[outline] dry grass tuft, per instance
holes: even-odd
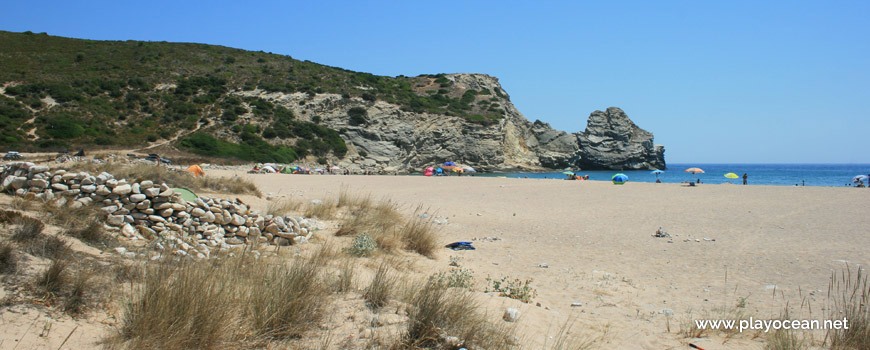
[[[335,283],[334,289],[336,293],[346,293],[354,290],[354,277],[356,269],[355,263],[352,259],[344,258],[341,263],[339,267],[338,276]]]
[[[403,220],[396,203],[386,198],[374,204],[369,196],[352,196],[343,191],[340,195],[338,202],[347,208],[347,215],[343,219],[339,228],[336,232],[336,236],[357,235],[363,233],[369,234],[375,241],[380,249],[389,252],[402,248],[432,258],[435,252],[439,246],[435,229],[430,219],[421,218],[422,207],[418,207],[412,219]]]
[[[321,250],[309,258],[295,261],[289,266],[282,264],[273,265],[265,269],[260,269],[253,274],[250,286],[246,292],[242,293],[247,298],[241,303],[247,307],[245,313],[249,319],[255,336],[266,339],[286,339],[300,336],[321,319],[330,291],[323,268],[325,259],[330,254]]]
[[[314,217],[319,219],[326,220],[333,218],[336,212],[337,207],[335,201],[329,200],[324,200],[320,202],[311,202],[306,205],[304,210],[303,215],[307,217]]]
[[[775,331],[771,332],[767,339],[764,349],[767,350],[806,350],[808,347],[806,339],[798,336],[798,332],[794,330],[776,329]]]
[[[44,224],[37,220],[28,217],[20,216],[13,219],[12,223],[17,226],[13,231],[11,238],[14,241],[21,243],[29,243],[34,241],[41,237],[44,229]]]
[[[455,288],[449,288],[437,279],[430,279],[427,283],[420,285],[411,293],[408,328],[403,336],[400,344],[395,348],[413,349],[428,348],[444,349],[446,336],[453,336],[465,341],[462,345],[467,348],[498,349],[511,349],[510,339],[513,338],[508,329],[488,323],[473,298],[472,294],[463,289]]]
[[[549,349],[552,350],[584,350],[591,349],[596,343],[596,339],[590,339],[575,335],[572,336],[572,329],[576,320],[572,319],[568,319],[559,329],[558,333]]]
[[[266,211],[267,215],[280,216],[285,216],[292,212],[297,212],[302,205],[302,202],[298,200],[291,198],[285,198],[278,200],[269,202],[269,204]]]
[[[10,202],[10,208],[14,210],[24,211],[28,211],[32,209],[34,205],[32,201],[25,199],[22,197],[14,196]]]
[[[425,218],[421,217],[422,207],[418,207],[415,211],[414,217],[406,222],[399,232],[399,236],[405,245],[404,249],[416,252],[426,257],[433,258],[435,252],[439,247],[439,245],[431,218]]]
[[[53,259],[48,267],[38,278],[35,285],[39,291],[43,293],[44,297],[49,298],[53,298],[58,295],[61,291],[68,283],[67,269],[69,268],[69,260],[62,258],[57,259]]]
[[[83,226],[69,228],[63,232],[68,236],[74,237],[89,245],[99,247],[104,249],[113,247],[118,245],[117,239],[113,236],[106,233],[103,228],[103,223],[99,220],[92,218]]]
[[[18,264],[18,258],[13,245],[8,242],[4,241],[0,243],[0,274],[14,274],[17,272]]]
[[[377,310],[384,306],[388,303],[391,294],[395,287],[397,276],[391,273],[389,265],[386,261],[381,261],[370,284],[365,290],[363,296],[368,306],[373,310]]]
[[[79,270],[72,282],[68,295],[66,295],[63,305],[64,311],[71,314],[76,315],[83,313],[87,304],[87,293],[91,288],[90,279],[92,275],[84,270]]]
[[[832,272],[828,290],[828,298],[831,303],[829,319],[834,320],[840,320],[844,318],[848,320],[848,329],[834,330],[829,330],[826,336],[832,350],[861,349],[870,349],[870,282],[866,273],[859,267],[854,275],[849,267],[837,274]]]
[[[56,201],[44,202],[40,210],[45,221],[68,230],[84,227],[88,225],[92,222],[97,222],[101,224],[105,221],[107,214],[96,206],[84,206],[77,208],[72,208],[69,204],[63,205],[59,205]]]
[[[236,318],[237,314],[233,298],[236,294],[235,287],[242,285],[238,279],[239,273],[234,272],[234,267],[227,263],[175,261],[168,260],[147,265],[141,283],[134,288],[134,295],[127,305],[120,332],[114,341],[125,342],[122,347],[136,349],[164,349],[215,348],[232,338],[233,332],[230,326]]]

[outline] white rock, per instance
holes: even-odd
[[[230,222],[234,225],[240,226],[244,224],[246,220],[245,219],[245,218],[237,214],[232,214],[232,222]]]
[[[503,319],[508,322],[517,322],[519,318],[520,314],[518,309],[514,308],[507,308],[503,316]]]
[[[126,195],[131,193],[132,189],[131,185],[127,184],[122,184],[124,185],[117,185],[112,191],[113,194],[122,195]]]
[[[121,230],[121,234],[128,238],[133,237],[135,236],[137,232],[133,226],[129,224],[125,224],[122,228]]]
[[[113,249],[119,254],[122,255],[126,253],[127,252],[126,248],[122,247],[117,247]]]

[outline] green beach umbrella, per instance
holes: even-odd
[[[622,173],[618,173],[612,176],[612,182],[619,185],[623,184],[628,181],[628,176]]]

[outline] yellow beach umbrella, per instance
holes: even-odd
[[[724,174],[724,177],[731,179],[736,179],[740,177],[736,174],[732,172],[730,173]]]

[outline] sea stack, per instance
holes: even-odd
[[[612,169],[619,170],[666,169],[666,164],[664,158],[664,146],[654,144],[652,133],[642,129],[633,123],[622,109],[615,107],[609,107],[604,111],[596,110],[590,114],[585,131],[577,134],[580,152],[580,157],[576,165],[582,169]]]

